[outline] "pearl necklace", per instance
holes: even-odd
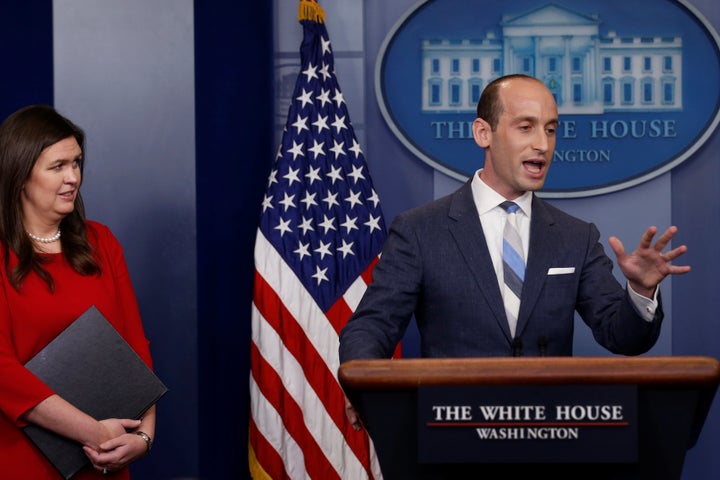
[[[44,237],[39,237],[31,233],[26,231],[27,234],[31,239],[44,244],[52,243],[60,239],[61,235],[61,232],[59,228],[58,231],[53,235],[54,236],[42,238]]]

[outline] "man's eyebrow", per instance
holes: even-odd
[[[533,116],[519,116],[512,120],[512,123],[516,123],[515,124],[524,122],[539,123],[539,119],[537,117]]]
[[[514,124],[516,124],[524,122],[528,122],[538,124],[540,123],[540,119],[538,117],[530,115],[524,116],[519,116],[510,121]],[[545,125],[554,124],[556,125],[559,124],[559,117],[555,117],[545,122]]]

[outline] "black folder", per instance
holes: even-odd
[[[139,418],[169,390],[97,309],[92,306],[27,363],[25,366],[63,398],[81,410],[99,420],[110,418]],[[69,479],[89,462],[80,444],[35,425],[24,426],[24,432],[53,464],[65,479]]]

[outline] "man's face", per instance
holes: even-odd
[[[511,199],[518,197],[526,191],[534,191],[542,188],[552,159],[556,141],[556,132],[558,121],[558,110],[552,94],[540,83],[529,79],[514,79],[504,83],[500,89],[500,97],[503,107],[503,112],[494,131],[490,131],[488,125],[485,139],[477,143],[486,150],[485,166],[481,176],[486,183],[506,198]],[[476,123],[485,121],[478,119]]]

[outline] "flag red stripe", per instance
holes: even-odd
[[[341,298],[333,304],[330,309],[326,312],[326,316],[338,335],[347,322],[348,319],[353,312],[348,306],[346,302]]]
[[[380,257],[379,256],[375,256],[368,267],[364,272],[362,272],[361,276],[365,282],[365,283],[369,285],[372,281],[372,272]]]
[[[345,396],[337,380],[334,372],[330,372],[325,361],[312,346],[306,334],[298,324],[293,316],[285,307],[281,300],[260,274],[256,270],[254,289],[254,296],[255,306],[268,323],[283,339],[284,346],[295,357],[302,368],[307,381],[322,401],[330,417],[345,437],[348,444],[371,478],[370,461],[368,451],[369,440],[365,431],[357,432],[353,429],[346,416],[344,408],[344,402]],[[264,392],[265,382],[257,381],[258,385]],[[350,309],[346,306],[339,306],[337,310]],[[335,305],[345,302],[340,299]]]
[[[266,474],[271,478],[275,480],[284,480],[290,478],[284,468],[283,462],[281,457],[273,447],[259,431],[252,417],[250,419],[249,432],[250,442],[259,464]]]
[[[341,296],[338,301],[333,304],[326,314],[332,325],[338,335],[347,322],[353,312]],[[370,282],[372,271],[379,258],[376,256],[371,262],[367,269],[359,277],[367,284]]]

